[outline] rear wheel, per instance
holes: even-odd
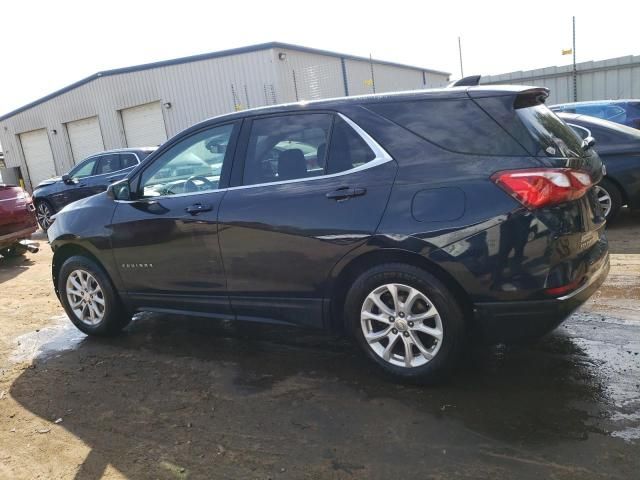
[[[613,220],[618,214],[622,206],[623,201],[622,199],[622,195],[618,187],[613,183],[605,178],[594,188],[597,196],[598,201],[607,220]]]
[[[45,200],[39,200],[36,205],[36,213],[37,221],[41,229],[46,232],[50,226],[52,222],[51,218],[55,212],[52,206]]]
[[[58,277],[58,288],[61,302],[68,316],[77,328],[89,335],[107,336],[117,334],[130,322],[131,318],[124,309],[119,298],[108,277],[101,267],[92,260],[83,256],[73,256],[66,260],[61,267]]]
[[[439,380],[449,372],[457,360],[464,337],[464,325],[463,314],[453,294],[436,278],[424,270],[404,264],[385,264],[363,273],[355,282],[348,293],[345,305],[345,316],[357,341],[370,358],[386,371],[398,378],[423,383],[427,383]]]

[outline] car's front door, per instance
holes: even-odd
[[[345,117],[331,112],[319,112],[261,117],[245,122],[238,149],[238,160],[234,166],[233,181],[240,185],[230,188],[223,200],[219,214],[221,250],[227,276],[227,286],[234,312],[240,320],[254,318],[317,326],[321,326],[323,302],[330,271],[339,259],[364,242],[375,232],[390,194],[397,165],[374,140]]]
[[[100,157],[96,156],[84,160],[73,168],[68,174],[69,179],[67,183],[61,183],[57,192],[49,197],[56,211],[61,209],[70,203],[90,195],[88,192],[89,186],[87,179],[92,176]]]
[[[227,175],[225,168],[232,160],[239,125],[235,123],[207,127],[165,146],[145,168],[129,180],[133,194],[131,201],[119,201],[112,222],[112,247],[124,287],[133,304],[141,308],[211,312],[222,315],[230,313],[218,240],[219,231],[217,217]]]

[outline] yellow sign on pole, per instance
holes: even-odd
[[[573,50],[571,49],[562,49],[562,55],[569,55],[573,53]]]

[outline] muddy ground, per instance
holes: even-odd
[[[106,341],[87,338],[71,327],[55,297],[50,282],[50,250],[43,240],[41,252],[16,260],[0,259],[0,479],[101,478],[259,478],[422,478],[549,478],[554,479],[637,478],[640,470],[640,215],[627,214],[610,229],[612,269],[607,283],[595,297],[560,328],[531,347],[478,348],[466,356],[455,376],[444,386],[422,388],[396,385],[381,375],[345,340],[306,331],[153,315],[140,315],[123,336]]]

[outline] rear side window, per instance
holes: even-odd
[[[328,174],[337,173],[357,167],[369,162],[375,158],[375,154],[361,136],[356,132],[340,117],[336,117],[331,137],[331,143],[328,162]]]
[[[136,155],[131,153],[123,153],[125,154],[120,154],[121,162],[121,168],[124,169],[132,167],[138,164],[138,160]]]
[[[448,100],[428,100],[374,104],[367,108],[385,117],[430,142],[450,151],[466,154],[493,155],[526,155],[526,151],[495,121],[470,99],[450,99]]]

